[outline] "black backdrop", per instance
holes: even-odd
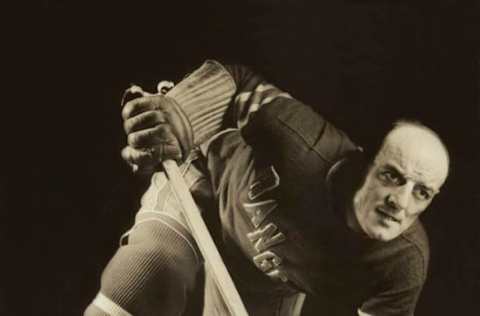
[[[20,10],[16,23],[6,28],[15,49],[11,51],[15,65],[12,77],[18,80],[18,91],[5,108],[13,109],[15,114],[2,116],[6,130],[3,172],[0,189],[0,236],[4,250],[1,262],[0,315],[78,315],[97,291],[100,273],[115,249],[118,238],[131,222],[142,182],[134,178],[118,155],[125,141],[121,126],[119,102],[122,91],[131,82],[153,89],[158,79],[179,79],[207,58],[247,64],[299,99],[310,105],[347,132],[359,143],[367,143],[375,129],[397,117],[415,117],[434,128],[444,137],[452,157],[451,175],[441,194],[423,218],[431,239],[432,253],[430,275],[417,309],[417,315],[470,315],[478,313],[480,288],[479,177],[479,59],[475,50],[477,7],[451,0],[425,2],[409,1],[343,1],[274,0],[145,2],[118,3],[114,2],[42,0],[31,10]]]

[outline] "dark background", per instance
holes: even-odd
[[[98,290],[101,271],[116,247],[119,237],[131,224],[142,182],[134,177],[118,155],[125,142],[121,124],[119,103],[122,91],[132,82],[152,90],[159,78],[177,81],[207,58],[247,64],[295,97],[309,104],[344,130],[358,143],[365,145],[379,127],[398,117],[417,118],[439,132],[452,152],[451,175],[440,195],[423,218],[431,239],[432,255],[430,274],[417,308],[417,315],[472,315],[479,312],[480,262],[479,126],[480,120],[478,75],[480,68],[476,47],[479,4],[451,0],[427,1],[328,1],[284,0],[138,2],[44,0],[16,11],[15,23],[5,26],[7,35],[3,51],[10,55],[4,59],[13,71],[4,74],[17,88],[5,92],[2,120],[4,153],[2,157],[3,175],[0,182],[0,240],[2,244],[0,294],[0,315],[79,315]]]

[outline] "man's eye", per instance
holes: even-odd
[[[391,171],[385,171],[380,174],[382,180],[393,184],[400,184],[401,180],[399,176],[395,173]]]
[[[416,195],[418,199],[423,200],[428,200],[430,199],[432,195],[428,190],[424,189],[418,189],[416,190],[415,191],[415,195]]]

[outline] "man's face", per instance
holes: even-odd
[[[438,140],[430,133],[418,127],[412,126],[402,126],[389,133],[367,174],[365,181],[354,197],[353,211],[361,230],[371,238],[383,241],[388,241],[394,239],[411,226],[421,213],[427,208],[445,180],[448,173],[448,160],[446,152]]]

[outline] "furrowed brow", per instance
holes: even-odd
[[[392,164],[388,163],[384,167],[390,171],[392,171],[396,172],[396,173],[404,178],[407,178],[405,174],[396,166]]]

